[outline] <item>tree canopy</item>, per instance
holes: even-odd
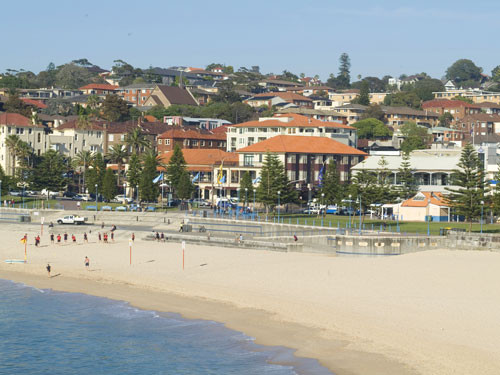
[[[389,137],[393,134],[388,127],[381,121],[373,118],[368,118],[359,121],[351,125],[357,129],[357,134],[359,139],[368,139],[385,138]]]

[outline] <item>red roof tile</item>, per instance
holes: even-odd
[[[436,99],[432,100],[426,101],[422,103],[422,107],[423,109],[434,108],[455,108],[459,107],[474,108],[478,108],[478,106],[477,105],[468,103],[461,100],[453,100],[439,99]]]
[[[27,98],[21,98],[22,101],[29,105],[35,106],[40,109],[44,109],[48,106],[41,101]]]
[[[449,206],[445,198],[442,193],[438,192],[420,192],[415,196],[405,201],[400,205],[403,207],[427,207],[429,203],[440,206]],[[425,199],[415,199],[422,196],[423,194]]]
[[[195,165],[201,165],[208,166],[219,165],[222,161],[226,164],[230,164],[234,165],[238,163],[239,158],[237,154],[223,151],[218,149],[184,149],[182,150],[185,161],[188,167]],[[173,151],[168,152],[168,153],[160,155],[161,162],[165,164],[168,163],[173,153]]]
[[[243,148],[237,150],[238,153],[251,152],[263,153],[267,152],[280,153],[304,153],[319,154],[352,155],[367,155],[366,153],[327,137],[297,136],[279,135]]]
[[[226,140],[226,134],[221,132],[215,133],[208,131],[203,132],[190,129],[181,128],[177,128],[170,129],[161,134],[158,138],[165,139],[165,138],[170,139],[189,139],[212,140]]]
[[[27,127],[44,127],[41,125],[33,125],[31,121],[31,120],[26,117],[16,113],[10,113],[4,112],[6,113],[0,113],[0,125],[20,126]]]
[[[252,97],[256,98],[263,97],[275,96],[279,97],[284,100],[289,102],[298,101],[302,101],[311,102],[313,101],[309,98],[292,92],[268,92],[270,93],[265,93],[257,94]]]

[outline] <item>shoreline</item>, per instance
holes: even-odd
[[[335,257],[309,253],[291,253],[194,245],[187,245],[184,270],[182,249],[179,243],[147,241],[141,239],[147,232],[136,233],[131,266],[128,241],[131,233],[121,229],[115,236],[115,242],[104,244],[98,241],[94,230],[87,244],[82,241],[85,228],[69,227],[55,227],[52,233],[77,233],[77,243],[50,244],[47,231],[42,238],[42,245],[36,249],[31,243],[39,228],[13,224],[0,227],[3,243],[0,249],[0,277],[37,287],[88,294],[127,302],[140,309],[180,313],[184,318],[212,320],[254,338],[256,344],[287,347],[295,351],[295,356],[314,359],[337,375],[433,374],[439,375],[480,373],[484,375],[497,375],[500,367],[500,327],[496,324],[500,309],[500,253],[472,251],[431,250],[394,257],[375,258],[359,257]],[[3,260],[24,258],[24,245],[18,241],[26,231],[29,239],[27,264],[6,264]],[[54,277],[49,279],[45,271],[46,262],[51,262]],[[85,269],[83,261],[87,255],[90,259],[90,270]]]
[[[293,350],[293,356],[297,358],[317,360],[319,365],[336,375],[375,374],[416,374],[404,364],[393,361],[381,355],[349,350],[345,348],[348,344],[347,340],[324,338],[321,329],[275,319],[275,315],[263,310],[237,307],[227,303],[176,294],[108,280],[99,281],[65,276],[59,276],[50,278],[21,271],[0,270],[0,278],[40,289],[50,289],[61,292],[80,293],[129,303],[133,307],[143,310],[180,314],[182,318],[215,321],[221,323],[229,329],[240,332],[254,339],[255,344],[270,347],[283,347]],[[287,366],[294,363],[276,362]]]

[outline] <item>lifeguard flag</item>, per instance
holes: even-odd
[[[27,240],[26,237],[24,237],[19,241],[24,244],[28,241]]]

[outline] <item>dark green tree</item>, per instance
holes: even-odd
[[[376,119],[372,118],[366,118],[368,119],[361,120],[351,125],[357,129],[357,134],[359,139],[367,139],[386,138],[391,136],[391,132],[387,126],[382,122]]]
[[[139,191],[141,200],[148,202],[155,202],[159,194],[159,188],[158,183],[153,183],[153,180],[159,175],[158,168],[159,164],[157,155],[152,150],[143,155],[143,169],[141,175],[139,186]]]
[[[494,176],[492,180],[496,181],[494,188],[492,189],[491,202],[491,207],[495,215],[500,215],[500,162],[497,166],[497,171]]]
[[[360,88],[360,95],[357,97],[355,102],[358,104],[369,106],[370,105],[369,88],[368,83],[367,81],[363,81]]]
[[[133,187],[134,188],[139,185],[141,173],[142,173],[142,164],[138,155],[134,153],[130,156],[129,163],[129,168],[127,172],[127,179],[129,186]]]
[[[446,112],[439,116],[438,121],[439,119],[439,125],[443,127],[449,127],[451,123],[454,119],[452,114],[448,112]]]
[[[434,99],[434,95],[433,92],[441,92],[445,90],[444,85],[439,79],[435,79],[429,78],[431,79],[425,79],[418,81],[414,84],[414,90],[415,94],[419,97],[421,101],[425,101]]]
[[[95,185],[97,185],[98,191],[102,192],[103,181],[104,175],[106,171],[106,163],[101,153],[96,153],[92,161],[91,167],[86,170],[85,177],[85,183],[87,190],[91,193],[95,193],[96,189]]]
[[[326,205],[339,205],[344,197],[344,192],[345,188],[340,181],[340,176],[335,162],[332,158],[328,164],[324,173],[323,177],[322,186],[320,192],[322,194],[324,194],[324,201]]]
[[[248,198],[252,196],[254,190],[252,180],[250,173],[246,171],[241,178],[240,183],[240,201],[244,199],[245,206],[249,205],[248,204]]]
[[[411,166],[410,157],[410,153],[403,153],[401,162],[400,166],[398,170],[398,178],[399,182],[398,193],[399,197],[403,200],[409,199],[415,195],[418,191],[418,185],[413,173],[414,170]]]
[[[342,53],[339,59],[339,73],[337,77],[338,87],[338,88],[343,89],[349,88],[350,86],[350,70],[351,64],[349,55],[346,53]]]
[[[417,94],[413,91],[403,91],[401,92],[395,93],[387,95],[384,99],[384,105],[390,106],[401,107],[409,107],[417,109],[420,108],[421,100]]]
[[[392,202],[396,196],[394,185],[392,179],[392,172],[388,168],[388,162],[383,155],[378,162],[377,179],[376,195],[375,199],[377,203],[383,204]]]
[[[175,144],[173,151],[166,169],[167,177],[175,193],[176,193],[182,176],[187,173],[186,162],[184,158],[182,150],[179,144]]]
[[[92,82],[92,74],[86,68],[70,63],[71,64],[66,64],[59,68],[55,76],[55,82],[57,86],[66,89],[76,89]]]
[[[446,78],[454,81],[459,84],[469,81],[478,82],[482,79],[481,78],[482,68],[476,66],[471,60],[467,59],[460,59],[455,62],[447,69],[446,74]]]
[[[353,176],[351,184],[349,188],[349,192],[352,196],[353,199],[357,199],[357,205],[359,205],[359,201],[361,201],[361,207],[363,212],[370,208],[372,204],[376,203],[380,195],[377,183],[377,175],[375,172],[362,169]]]
[[[112,122],[121,121],[126,121],[129,117],[129,109],[127,103],[123,99],[116,95],[107,95],[103,101],[101,107],[102,113],[102,117],[107,120]]]
[[[375,119],[380,121],[383,122],[385,121],[385,114],[380,105],[376,104],[372,104],[363,112],[362,116],[362,120],[372,118],[370,119]]]
[[[413,122],[407,122],[401,126],[400,130],[405,139],[401,145],[401,150],[405,153],[409,153],[414,150],[419,149],[425,149],[430,138],[427,128],[420,126]]]
[[[471,230],[473,220],[481,216],[481,202],[485,200],[486,186],[484,176],[484,169],[474,148],[471,144],[467,144],[462,150],[461,157],[456,169],[454,169],[452,176],[452,185],[458,186],[458,188],[445,188],[449,193],[445,197],[457,215],[464,216],[466,221],[469,222],[469,233]]]
[[[105,172],[104,175],[102,183],[102,194],[106,201],[110,201],[116,196],[117,192],[117,183],[116,178],[112,170],[108,168]]]
[[[32,186],[36,189],[47,189],[53,191],[59,191],[63,190],[67,182],[63,175],[63,174],[66,169],[64,159],[56,150],[47,150],[41,158],[41,162],[36,166],[33,175]]]
[[[17,93],[12,93],[14,94],[9,95],[7,100],[4,104],[3,109],[4,107],[4,111],[12,113],[17,113],[29,118],[31,117],[31,107],[25,103],[25,102],[20,99]]]
[[[283,166],[277,155],[268,153],[265,156],[261,171],[261,180],[256,192],[257,200],[265,205],[267,213],[277,205],[278,201],[278,192],[280,192],[280,203],[286,203],[296,201],[297,198],[296,191],[291,188]]]
[[[176,194],[179,199],[190,199],[193,192],[194,192],[195,188],[192,182],[191,181],[190,175],[187,170],[181,174],[178,182],[176,186]]]

